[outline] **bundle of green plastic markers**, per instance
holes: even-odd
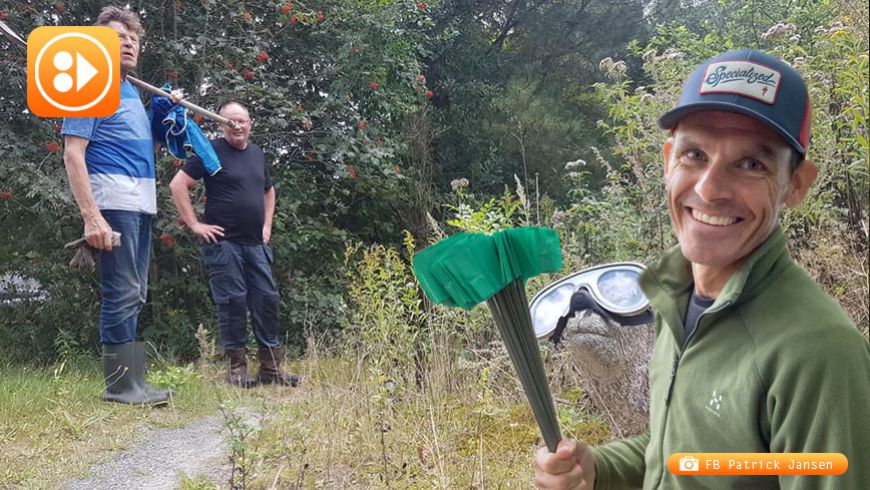
[[[525,280],[542,273],[559,272],[562,264],[561,249],[557,233],[550,228],[529,227],[505,230],[491,235],[464,233],[454,235],[435,244],[417,254],[414,259],[414,270],[426,294],[432,302],[469,309],[486,300],[530,404],[548,449],[554,453],[561,437],[554,406],[533,328],[525,290]]]

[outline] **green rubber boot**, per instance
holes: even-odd
[[[109,344],[103,345],[103,352],[102,359],[106,387],[103,396],[104,401],[136,405],[149,405],[153,406],[166,404],[169,400],[169,393],[150,395],[144,390],[144,383],[140,384],[139,380],[144,378],[144,357],[137,356],[135,342],[121,344]]]

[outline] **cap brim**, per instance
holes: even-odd
[[[701,103],[689,104],[674,109],[666,113],[659,118],[660,127],[664,129],[671,129],[675,127],[679,120],[690,114],[698,112],[715,110],[738,113],[751,117],[765,123],[778,134],[796,150],[801,156],[805,156],[806,149],[794,138],[786,131],[776,123],[767,117],[743,106],[726,102],[718,101],[706,101]]]

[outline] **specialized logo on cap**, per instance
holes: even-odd
[[[763,65],[747,61],[726,61],[709,64],[699,94],[723,93],[743,95],[770,104],[774,104],[781,79],[781,73]]]

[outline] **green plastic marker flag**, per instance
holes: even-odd
[[[554,405],[533,328],[525,290],[526,280],[542,273],[557,273],[562,267],[561,247],[557,233],[549,228],[527,227],[501,231],[491,235],[462,233],[447,238],[416,254],[413,263],[415,273],[428,298],[434,303],[469,309],[482,302],[486,301],[520,380],[548,449],[554,453],[561,437]]]

